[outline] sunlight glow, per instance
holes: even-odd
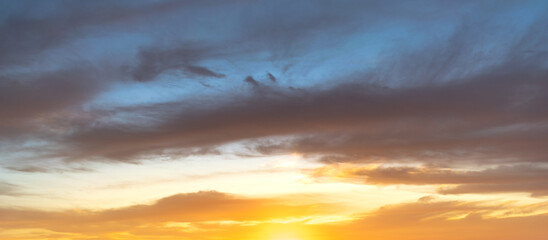
[[[278,234],[269,239],[270,240],[303,240],[303,239],[291,233],[281,233],[279,234]]]

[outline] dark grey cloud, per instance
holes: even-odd
[[[111,27],[116,27],[116,24],[128,25],[132,26],[142,20],[157,14],[162,14],[179,9],[184,6],[193,6],[206,5],[209,1],[198,4],[199,1],[161,1],[156,3],[144,1],[119,1],[115,2],[105,1],[80,2],[53,1],[46,4],[33,1],[20,1],[10,3],[12,11],[6,14],[5,19],[0,20],[0,35],[4,36],[0,40],[0,68],[16,64],[25,64],[35,60],[42,51],[60,46],[70,41],[88,36],[103,34]]]
[[[451,69],[462,69],[460,63],[468,56],[474,57],[468,36],[477,34],[468,26],[458,29],[448,41],[419,48],[415,54],[405,54],[394,59],[394,65],[384,65],[370,72],[350,76],[346,79],[333,79],[334,83],[300,90],[260,84],[250,76],[244,80],[255,87],[248,95],[228,95],[221,102],[197,107],[201,101],[198,97],[192,106],[181,102],[132,109],[137,113],[164,116],[159,126],[149,129],[132,129],[121,126],[106,126],[86,128],[67,139],[77,147],[72,150],[80,156],[132,157],[136,154],[171,148],[205,146],[247,139],[287,135],[304,136],[282,144],[264,144],[256,148],[264,153],[287,152],[299,152],[312,155],[336,156],[336,161],[368,161],[382,159],[389,161],[400,161],[404,159],[434,163],[457,161],[482,162],[530,162],[547,161],[545,148],[548,113],[546,109],[548,84],[545,80],[548,76],[546,55],[541,52],[531,53],[529,49],[548,37],[546,33],[539,30],[545,25],[541,18],[519,37],[513,40],[496,62],[489,62],[476,70],[455,75]],[[151,59],[180,59],[178,51],[167,51],[157,56],[158,52],[151,52]],[[437,74],[426,71],[413,71],[408,65],[414,66],[421,63]],[[410,84],[392,86],[394,82],[410,79]],[[394,66],[394,71],[386,74],[386,66]],[[183,55],[194,56],[182,50]]]
[[[435,21],[447,16],[443,14],[450,11],[465,13],[468,3],[456,4],[447,1],[433,2],[423,1],[436,5],[430,9],[417,8],[407,3],[394,4],[389,2],[367,1],[287,1],[276,2],[260,1],[232,1],[209,4],[203,10],[202,14],[192,19],[189,12],[181,15],[190,15],[181,21],[181,27],[191,27],[189,31],[205,32],[213,36],[205,39],[193,39],[191,34],[171,34],[166,42],[164,36],[158,37],[158,41],[141,48],[138,54],[138,62],[130,66],[132,77],[138,81],[152,81],[160,74],[188,72],[203,77],[219,77],[223,75],[203,66],[198,62],[213,59],[217,60],[221,59],[229,61],[244,58],[254,59],[257,53],[266,53],[273,62],[291,63],[294,57],[339,44],[344,44],[347,35],[370,30],[380,26],[402,20],[418,23]],[[223,11],[222,20],[209,24],[219,11]],[[192,71],[192,65],[207,68],[208,71]],[[268,78],[272,80],[273,75],[269,73]],[[225,5],[222,10],[218,7]],[[232,31],[225,32],[227,28]]]
[[[247,83],[254,87],[259,87],[260,85],[260,83],[251,76],[248,76],[243,80]]]
[[[52,132],[65,132],[77,127],[80,123],[85,124],[89,123],[89,118],[95,118],[90,114],[81,112],[82,105],[107,87],[111,82],[110,76],[104,72],[109,72],[108,67],[90,66],[86,64],[79,65],[60,70],[35,73],[27,73],[10,76],[0,76],[0,146],[6,146],[13,145],[10,152],[19,150],[23,140],[39,140],[43,138],[53,140],[57,138]],[[34,149],[24,148],[26,153],[35,151],[39,152],[42,150],[38,147]],[[5,159],[10,154],[4,154]]]
[[[185,43],[175,46],[170,46],[163,48],[158,46],[141,49],[138,56],[138,64],[132,68],[131,72],[134,79],[138,81],[149,81],[153,80],[160,74],[170,71],[181,71],[204,77],[213,77],[217,78],[224,77],[224,74],[218,73],[205,67],[194,65],[199,61],[205,58],[213,57],[216,53],[214,47],[207,47],[189,43]]]
[[[453,35],[447,38],[425,40],[428,44],[403,50],[411,45],[403,44],[382,55],[379,66],[369,70],[340,74],[327,83],[301,89],[282,84],[269,72],[270,84],[262,84],[246,72],[244,81],[253,86],[252,90],[237,89],[242,78],[224,94],[214,100],[197,97],[177,102],[95,110],[87,113],[95,116],[67,127],[71,129],[53,137],[63,149],[53,155],[70,159],[87,159],[104,158],[134,160],[143,154],[166,154],[173,149],[211,146],[240,140],[286,136],[292,136],[294,140],[281,144],[257,144],[256,149],[263,153],[292,152],[324,156],[327,161],[368,161],[373,158],[394,161],[409,159],[431,163],[447,161],[496,162],[525,162],[546,161],[546,123],[548,112],[545,107],[548,100],[546,79],[548,75],[544,43],[547,39],[544,18],[534,22],[526,31],[517,33],[510,39],[501,39],[505,32],[491,29],[494,23],[487,17],[474,18],[461,12],[469,8],[480,11],[486,6],[446,1],[436,2],[431,9],[411,7],[409,3],[393,4],[364,1],[337,3],[327,1],[315,3],[304,1],[299,3],[287,2],[287,7],[268,7],[274,3],[237,2],[225,17],[232,20],[235,14],[242,21],[230,30],[229,37],[208,41],[190,41],[178,36],[162,42],[159,36],[137,50],[136,61],[126,66],[130,77],[140,81],[152,81],[162,74],[174,72],[200,77],[219,78],[225,76],[209,65],[206,60],[240,57],[255,51],[279,52],[276,57],[320,49],[333,43],[326,35],[338,41],[348,34],[374,26],[385,27],[391,22],[406,18],[413,19],[415,24],[443,18],[449,11],[451,21],[458,21]],[[32,118],[80,104],[98,91],[92,81],[65,81],[71,73],[56,77],[48,77],[27,88],[21,81],[2,81],[3,117],[14,123],[19,118]],[[120,17],[101,15],[89,20],[84,12],[82,21],[109,23],[127,15],[131,20],[180,7],[178,3],[162,2],[157,5],[133,5]],[[144,125],[103,121],[118,114],[130,114],[134,116],[145,116],[155,124]],[[500,40],[503,51],[491,52],[479,50]],[[514,5],[500,5],[497,10],[511,9]],[[13,131],[13,125],[4,124],[4,131]],[[319,45],[306,40],[319,40]],[[88,78],[88,71],[84,71],[83,77]],[[221,24],[234,25],[227,20]],[[21,103],[17,96],[25,96]],[[61,11],[72,16],[72,11]]]
[[[14,77],[6,77],[0,79],[0,121],[5,122],[20,121],[21,119],[34,118],[42,114],[53,112],[58,109],[62,109],[81,102],[92,96],[100,90],[103,83],[102,81],[93,77],[94,73],[87,69],[76,68],[72,69],[42,73],[39,75],[30,74]]]
[[[40,129],[49,128],[56,128],[62,125],[70,128],[75,119],[88,114],[80,111],[85,103],[112,84],[126,78],[119,70],[114,70],[116,64],[102,60],[83,60],[78,54],[89,54],[84,51],[76,53],[72,51],[60,52],[54,57],[45,58],[44,53],[56,48],[70,46],[76,41],[92,37],[103,36],[116,31],[121,26],[134,26],[152,16],[176,10],[184,6],[200,7],[209,3],[200,4],[196,1],[168,1],[156,2],[121,1],[114,3],[105,1],[81,2],[54,1],[47,3],[39,3],[32,1],[16,1],[18,2],[2,3],[9,11],[3,12],[0,22],[0,53],[0,124],[0,140],[8,140],[12,137],[17,137],[23,133],[41,134]],[[221,74],[200,66],[188,66],[190,73],[223,77]]]
[[[221,78],[226,76],[224,74],[215,72],[209,69],[204,67],[196,66],[188,65],[190,66],[185,66],[185,69],[191,73],[207,77],[210,77]]]
[[[271,79],[272,82],[276,82],[277,80],[277,79],[273,74],[269,73],[267,73],[267,75],[270,81]]]
[[[519,69],[516,73],[501,68],[498,72],[480,75],[467,80],[436,85],[425,85],[403,89],[393,89],[361,84],[347,84],[328,89],[303,92],[261,85],[262,89],[247,97],[226,98],[225,102],[208,108],[184,107],[176,103],[149,108],[161,112],[167,112],[180,106],[181,114],[164,115],[166,121],[156,128],[143,131],[122,130],[117,127],[88,129],[71,137],[71,142],[77,143],[84,148],[95,146],[91,152],[99,151],[121,145],[128,149],[197,146],[259,137],[301,134],[320,136],[302,138],[288,145],[270,146],[271,153],[278,147],[282,150],[310,153],[358,155],[363,158],[370,156],[389,157],[424,157],[430,154],[435,158],[452,158],[472,158],[486,154],[485,159],[543,161],[546,151],[544,147],[547,113],[544,109],[545,97],[543,93],[548,87],[544,80],[547,73],[540,69],[541,73],[524,78],[529,68]],[[525,97],[521,91],[530,91]]]

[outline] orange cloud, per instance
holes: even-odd
[[[538,240],[543,239],[548,235],[548,229],[542,226],[548,226],[548,214],[543,214],[523,217],[490,218],[486,215],[506,206],[486,206],[480,203],[475,203],[455,201],[439,202],[424,200],[417,201],[419,202],[402,204],[384,207],[373,213],[349,225],[334,228],[345,235],[338,239],[377,239],[387,240],[406,239],[436,240],[440,239],[449,240],[503,240],[526,239]]]
[[[211,191],[175,195],[161,199],[150,205],[137,205],[121,208],[96,211],[86,210],[82,211],[50,212],[34,210],[0,209],[0,238],[11,239],[247,239],[251,240],[262,239],[270,240],[283,239],[314,240],[403,239],[464,239],[500,240],[509,239],[541,239],[548,234],[548,230],[540,226],[548,225],[548,214],[539,213],[539,209],[546,209],[547,203],[525,206],[519,206],[507,204],[490,204],[483,202],[437,201],[430,198],[423,198],[416,202],[385,206],[375,211],[354,216],[354,221],[345,220],[321,221],[323,215],[331,212],[336,206],[312,204],[294,205],[286,204],[279,199],[244,198]]]
[[[136,205],[122,208],[93,211],[88,210],[59,212],[49,212],[34,210],[6,209],[0,209],[0,229],[33,229],[37,228],[60,233],[75,233],[108,238],[109,234],[122,232],[139,235],[155,234],[183,236],[191,233],[200,232],[205,230],[232,228],[236,226],[255,225],[265,222],[275,223],[287,221],[291,222],[300,221],[306,221],[305,217],[317,215],[327,211],[327,206],[321,204],[299,205],[287,205],[280,199],[255,199],[241,198],[226,194],[212,191],[195,193],[179,194],[160,199],[151,205]]]

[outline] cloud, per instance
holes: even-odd
[[[139,49],[137,63],[130,65],[132,77],[138,81],[152,81],[161,74],[193,73],[200,77],[218,77],[223,75],[200,71],[192,71],[191,67],[196,65],[213,71],[208,68],[199,64],[208,60],[226,60],[232,63],[243,58],[249,59],[264,58],[260,56],[266,53],[270,60],[286,64],[298,55],[306,55],[317,50],[343,43],[347,36],[359,32],[364,32],[379,25],[401,19],[416,23],[440,18],[448,5],[452,5],[457,12],[463,11],[464,7],[446,2],[441,4],[430,2],[435,10],[414,8],[404,3],[400,4],[379,3],[374,1],[345,1],[338,3],[327,1],[284,1],[277,3],[249,1],[212,2],[216,4],[204,4],[203,9],[192,5],[201,15],[195,16],[193,12],[182,14],[167,14],[181,23],[174,29],[171,22],[159,24],[167,25],[168,34],[163,32],[150,44]],[[217,16],[220,8],[225,13],[221,16]],[[196,37],[185,32],[198,32]],[[431,18],[424,18],[428,13]],[[222,19],[215,21],[217,17]],[[269,79],[273,79],[270,73]]]
[[[210,77],[220,78],[225,77],[225,75],[220,73],[213,72],[213,71],[207,68],[198,66],[186,66],[185,69],[190,72],[194,74],[203,76]]]
[[[540,181],[538,182],[523,183],[503,184],[465,184],[459,185],[455,187],[443,188],[439,192],[443,194],[452,194],[475,193],[497,193],[520,192],[530,192],[532,197],[541,197],[548,196],[548,182],[544,181]]]
[[[31,166],[27,166],[23,167],[7,167],[5,168],[14,171],[30,173],[41,173],[48,172],[48,169],[44,168],[45,167]]]
[[[548,221],[547,216],[541,212],[546,210],[546,204],[518,205],[480,202],[440,201],[430,198],[422,198],[418,201],[385,206],[377,210],[353,216],[354,221],[331,222],[314,222],[308,221],[315,216],[321,217],[331,206],[313,205],[287,205],[275,199],[242,198],[222,193],[209,191],[174,195],[161,199],[150,205],[135,205],[121,208],[91,211],[87,210],[76,210],[61,212],[49,212],[36,210],[12,209],[0,209],[0,227],[5,230],[0,235],[4,236],[11,231],[18,230],[18,237],[25,236],[29,239],[37,239],[53,234],[75,238],[128,239],[188,238],[195,239],[235,238],[246,239],[269,238],[276,233],[280,234],[289,229],[305,237],[324,240],[337,239],[350,240],[368,238],[399,239],[404,236],[409,239],[438,239],[443,236],[448,239],[511,239],[517,236],[526,236],[536,240],[546,232],[541,226]],[[493,228],[506,230],[494,233]],[[40,232],[44,234],[39,236],[32,235]],[[448,234],[456,231],[461,234]],[[507,227],[513,224],[515,228]]]
[[[179,194],[160,199],[149,205],[136,205],[120,208],[92,211],[88,210],[57,212],[50,212],[34,210],[0,208],[0,228],[14,229],[35,228],[41,228],[62,233],[76,233],[100,236],[108,236],[108,233],[123,231],[131,232],[150,227],[158,227],[170,230],[166,225],[170,223],[191,223],[232,221],[233,222],[257,222],[281,218],[309,216],[322,213],[324,207],[320,204],[308,205],[289,205],[280,200],[273,199],[244,198],[213,191],[204,191],[193,193]]]
[[[24,173],[50,173],[55,172],[59,173],[72,172],[88,172],[92,171],[91,169],[84,167],[71,167],[55,168],[29,165],[25,167],[23,164],[19,163],[19,165],[23,165],[23,166],[11,167],[13,166],[6,166],[3,168],[13,171]]]
[[[138,81],[149,81],[153,80],[159,75],[168,71],[178,70],[192,74],[196,76],[207,77],[221,78],[225,76],[224,74],[218,73],[206,67],[195,65],[198,61],[209,58],[214,56],[219,57],[216,47],[211,46],[209,47],[191,43],[183,43],[178,45],[161,47],[162,46],[150,46],[139,51],[138,58],[138,63],[131,70],[133,78]]]
[[[277,79],[273,74],[269,73],[267,73],[267,75],[270,81],[271,79],[272,82],[276,82],[277,80]]]
[[[548,111],[545,110],[548,70],[543,63],[546,57],[542,52],[531,53],[528,49],[543,49],[541,42],[548,37],[540,30],[544,25],[540,19],[516,37],[505,41],[504,51],[494,53],[476,52],[488,42],[475,34],[490,24],[476,26],[472,20],[456,30],[446,41],[436,41],[410,51],[393,50],[395,55],[383,60],[381,65],[370,71],[333,77],[329,84],[319,84],[299,89],[277,83],[272,85],[260,84],[252,77],[245,78],[248,84],[262,87],[246,92],[232,90],[212,100],[209,96],[199,96],[169,103],[134,106],[129,110],[123,107],[112,112],[126,112],[134,115],[152,116],[158,124],[143,126],[116,123],[96,124],[92,122],[63,137],[66,146],[71,146],[63,154],[72,159],[100,158],[123,159],[137,158],[143,154],[159,154],[170,149],[210,146],[249,139],[289,136],[291,140],[285,143],[257,146],[257,150],[267,154],[279,152],[299,152],[309,156],[322,155],[325,161],[373,161],[380,159],[387,161],[416,161],[446,163],[458,161],[479,162],[543,162],[548,153],[545,147]],[[143,81],[151,80],[163,72],[195,65],[203,59],[215,58],[225,51],[206,44],[180,43],[154,46],[142,48],[138,56],[138,63],[132,71],[134,77]],[[213,76],[219,73],[199,68],[201,75]]]
[[[55,1],[46,5],[30,1],[20,1],[6,4],[11,10],[0,26],[0,34],[5,37],[0,40],[0,50],[3,54],[0,58],[0,68],[16,64],[26,64],[35,60],[37,56],[46,50],[61,46],[73,40],[103,33],[105,29],[114,28],[115,23],[131,26],[148,17],[176,10],[183,6],[197,6],[196,1],[187,1],[183,2],[173,1],[165,1],[154,3],[131,1],[123,1],[115,3],[104,1],[69,3],[62,1]],[[53,11],[42,10],[48,7]],[[96,27],[103,27],[102,31]]]
[[[438,192],[444,194],[485,193],[518,192],[529,192],[534,196],[542,196],[548,194],[548,168],[535,165],[524,165],[500,166],[483,170],[462,170],[446,168],[428,167],[396,167],[374,166],[346,165],[329,165],[313,170],[310,175],[319,179],[330,179],[340,181],[348,181],[366,184],[381,185],[392,185],[396,184],[411,185],[453,185],[439,188]]]
[[[419,201],[415,203],[403,203],[384,207],[347,226],[332,228],[337,230],[340,239],[359,239],[365,237],[375,239],[401,239],[403,235],[407,239],[447,239],[451,240],[466,239],[505,239],[509,240],[522,237],[541,240],[546,231],[539,226],[548,222],[548,217],[545,213],[532,216],[520,216],[499,218],[495,217],[488,217],[489,213],[501,207],[495,205],[487,206],[482,203],[451,201]],[[363,229],[371,229],[364,233]]]
[[[1,144],[6,149],[9,145],[12,151],[23,150],[29,152],[42,150],[38,147],[34,149],[22,146],[20,141],[29,139],[37,141],[44,137],[52,140],[56,138],[57,132],[67,132],[76,127],[81,123],[87,123],[92,114],[84,114],[81,110],[82,104],[94,97],[110,83],[104,73],[107,69],[96,70],[93,66],[75,67],[54,71],[42,72],[38,74],[31,73],[12,76],[0,76],[0,134],[2,138]]]
[[[113,78],[132,78],[152,85],[159,75],[174,72],[202,78],[218,78],[232,74],[225,65],[221,74],[210,60],[254,59],[267,50],[275,58],[285,56],[283,66],[293,62],[296,53],[311,52],[333,44],[334,40],[346,41],[350,35],[381,27],[403,18],[414,20],[412,25],[444,17],[447,12],[452,12],[448,37],[426,39],[423,43],[408,49],[400,45],[379,56],[378,65],[339,74],[327,74],[328,83],[312,83],[304,87],[299,86],[298,79],[290,80],[295,86],[282,84],[268,71],[271,84],[261,84],[251,76],[256,73],[239,71],[238,82],[230,83],[214,97],[197,94],[179,101],[115,107],[103,106],[67,113],[72,116],[95,116],[68,124],[57,118],[41,125],[46,128],[61,124],[71,131],[54,132],[47,137],[63,148],[54,156],[69,159],[117,159],[137,161],[144,154],[165,154],[174,149],[213,146],[237,141],[262,138],[290,137],[289,143],[254,146],[263,153],[298,152],[310,156],[323,156],[326,163],[334,161],[364,162],[377,160],[439,162],[469,161],[474,162],[545,162],[546,120],[548,113],[545,109],[548,71],[545,66],[543,18],[539,19],[507,39],[500,36],[513,28],[493,29],[493,21],[461,14],[468,6],[479,12],[485,5],[456,4],[448,2],[435,3],[431,9],[414,8],[405,3],[397,5],[363,1],[335,4],[328,2],[314,3],[305,1],[298,3],[287,2],[287,8],[271,7],[253,2],[232,2],[228,5],[190,3],[189,8],[207,12],[224,6],[232,10],[226,15],[226,38],[213,38],[204,32],[203,41],[174,34],[167,34],[156,37],[136,49],[136,60],[127,65],[127,76],[117,72]],[[24,86],[21,82],[2,81],[7,96],[4,117],[26,116],[34,118],[74,106],[81,106],[101,90],[87,84],[95,81],[61,81],[65,76],[46,77],[44,81],[36,81],[36,88]],[[120,21],[137,22],[152,18],[163,21],[158,13],[175,13],[187,5],[171,2],[163,2],[155,4],[116,5],[115,10],[124,13],[117,17],[109,11],[94,17],[87,6],[61,6],[59,17],[65,21],[82,12],[81,24],[109,24]],[[151,119],[153,124],[139,124],[121,121],[108,121],[124,114]],[[492,16],[501,18],[498,14],[512,8],[512,4],[500,6]],[[255,87],[244,90],[238,89],[244,76],[244,81]],[[25,97],[22,103],[16,103],[11,91]],[[6,125],[0,132],[18,131],[13,125]],[[142,99],[158,97],[161,93],[147,92]],[[208,21],[198,27],[207,32]],[[373,14],[368,15],[357,9],[365,9]],[[80,74],[86,77],[93,69]],[[73,7],[81,10],[64,11]],[[494,51],[484,50],[493,45]],[[307,41],[315,38],[319,43]],[[99,9],[105,3],[97,3]]]
[[[408,158],[436,161],[478,160],[511,162],[516,161],[545,161],[546,150],[543,143],[547,140],[544,133],[547,129],[544,123],[548,113],[544,109],[545,97],[543,93],[548,87],[544,80],[547,72],[534,66],[510,67],[503,65],[493,71],[474,76],[468,79],[443,84],[419,85],[411,88],[397,89],[361,83],[341,84],[331,88],[297,91],[276,86],[270,87],[261,85],[261,91],[245,96],[229,96],[222,102],[202,108],[175,103],[136,109],[134,113],[149,114],[153,112],[162,117],[160,124],[150,129],[122,129],[118,126],[83,129],[70,137],[70,141],[82,147],[78,152],[92,152],[100,155],[102,151],[133,152],[166,148],[206,146],[253,138],[289,135],[304,136],[283,144],[268,144],[258,149],[266,153],[282,151],[329,155],[335,154],[353,156],[362,161],[375,157],[398,160]],[[195,99],[196,105],[202,100]]]
[[[14,184],[8,183],[9,182],[0,181],[0,196],[17,196],[26,195],[22,193],[17,189],[20,189],[20,187]]]
[[[41,114],[45,114],[80,103],[88,99],[99,90],[102,84],[101,81],[94,79],[91,72],[86,70],[76,68],[65,70],[43,73],[39,76],[22,76],[15,78],[3,78],[0,82],[0,121],[5,122],[18,121],[22,119],[31,118],[35,118]]]
[[[255,88],[260,86],[259,82],[256,80],[251,76],[248,76],[243,80],[247,83],[254,87],[255,87]]]
[[[115,160],[136,163],[144,159],[161,159],[204,154],[222,154],[217,146],[238,142],[246,153],[271,155],[297,153],[327,165],[315,171],[316,177],[332,177],[372,184],[451,185],[438,188],[439,194],[526,192],[538,197],[548,195],[546,164],[548,133],[548,70],[546,5],[540,1],[509,3],[466,1],[279,1],[132,1],[54,2],[14,1],[0,5],[0,165],[9,170],[9,179],[37,173],[54,178],[67,171],[87,171],[88,161]],[[245,198],[217,192],[197,192],[166,197],[150,204],[100,210],[48,211],[0,208],[0,238],[15,239],[18,231],[34,238],[158,239],[167,238],[210,239],[266,239],[252,235],[269,227],[296,226],[317,232],[315,239],[499,239],[535,239],[546,235],[547,214],[526,210],[529,206],[487,205],[483,203],[422,201],[391,206],[351,217],[360,219],[348,224],[313,224],[310,218],[334,210],[318,204],[292,204],[276,199]],[[22,186],[0,181],[0,194],[5,199],[23,196]],[[500,218],[499,212],[527,212]],[[462,170],[461,166],[479,168],[484,170]],[[387,164],[372,168],[359,164]],[[344,169],[337,164],[357,164]],[[99,169],[109,169],[109,161]],[[198,79],[195,83],[180,78]],[[212,167],[213,174],[223,173]]]

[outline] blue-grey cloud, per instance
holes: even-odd
[[[374,158],[436,162],[470,161],[475,162],[532,162],[547,161],[543,144],[546,140],[547,98],[546,34],[545,6],[539,2],[495,4],[487,2],[422,1],[429,9],[405,2],[351,1],[289,1],[278,3],[256,1],[204,2],[121,2],[113,5],[100,1],[96,3],[53,4],[55,11],[44,12],[25,5],[22,10],[3,19],[0,32],[11,37],[2,40],[0,46],[13,61],[5,60],[3,66],[16,65],[21,68],[1,69],[1,132],[8,140],[19,132],[29,132],[60,146],[57,151],[46,156],[73,160],[112,159],[137,161],[144,154],[164,154],[166,150],[213,146],[241,140],[286,136],[293,137],[286,143],[256,144],[255,149],[265,154],[295,151],[314,156],[323,156],[326,163],[337,161],[367,161]],[[79,45],[106,47],[98,51],[76,49],[92,63],[73,70],[63,54]],[[141,97],[107,104],[96,100],[114,95],[127,96],[125,87],[137,89]],[[160,98],[166,93],[159,89],[183,92],[167,101],[147,103],[146,99]],[[41,133],[23,124],[41,119],[39,129],[56,129]],[[118,116],[133,116],[151,120],[146,124],[128,120]],[[516,6],[535,13],[526,17],[513,12]],[[39,63],[46,54],[55,67]],[[202,85],[191,85],[185,78],[197,78]],[[52,71],[31,71],[33,64]],[[509,25],[501,28],[499,20]]]

